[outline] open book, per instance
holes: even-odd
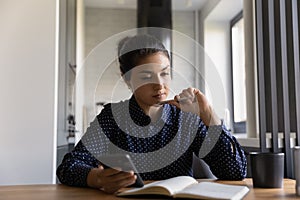
[[[236,200],[241,199],[248,193],[249,189],[247,186],[231,185],[224,184],[212,182],[202,182],[198,183],[197,179],[187,176],[180,176],[160,181],[150,183],[145,185],[141,188],[137,188],[126,190],[117,194],[117,196],[147,195],[163,195],[170,196],[174,198],[181,198],[204,199],[225,199]]]

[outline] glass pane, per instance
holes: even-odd
[[[244,43],[244,22],[242,17],[232,28],[232,62],[233,90],[233,94],[234,116],[234,122],[239,122],[246,121],[246,94],[245,87],[246,89],[245,80],[245,66]]]

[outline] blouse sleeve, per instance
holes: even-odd
[[[57,169],[56,173],[58,178],[61,183],[72,186],[76,186],[87,187],[87,178],[88,174],[92,168],[94,168],[98,166],[99,162],[85,147],[82,142],[80,140],[72,152],[66,154],[64,157],[62,162]]]
[[[200,152],[198,157],[203,157],[204,161],[210,166],[210,168],[215,176],[220,179],[235,180],[240,180],[246,177],[247,165],[246,157],[240,145],[234,136],[231,135],[230,130],[229,132],[223,124],[218,126],[212,126],[208,128],[204,141],[202,143]]]
[[[111,124],[112,116],[109,112],[111,107],[106,106],[97,117],[91,122],[84,135],[75,147],[74,150],[64,156],[62,163],[58,167],[56,173],[58,178],[61,183],[72,186],[76,186],[87,187],[87,178],[88,174],[92,168],[97,168],[100,163],[96,157],[106,146],[106,141],[102,136],[101,132],[100,121],[108,120],[107,124]]]

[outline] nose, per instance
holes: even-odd
[[[154,90],[160,90],[164,88],[164,85],[162,84],[156,84],[156,82],[153,86]]]
[[[160,88],[164,88],[163,87],[165,83],[165,79],[164,81],[163,78],[159,76],[155,76],[154,81],[153,79],[153,84],[158,87]]]

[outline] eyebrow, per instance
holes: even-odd
[[[152,71],[148,70],[143,70],[138,73],[154,73]],[[170,67],[169,65],[165,67],[160,71],[163,71]]]

